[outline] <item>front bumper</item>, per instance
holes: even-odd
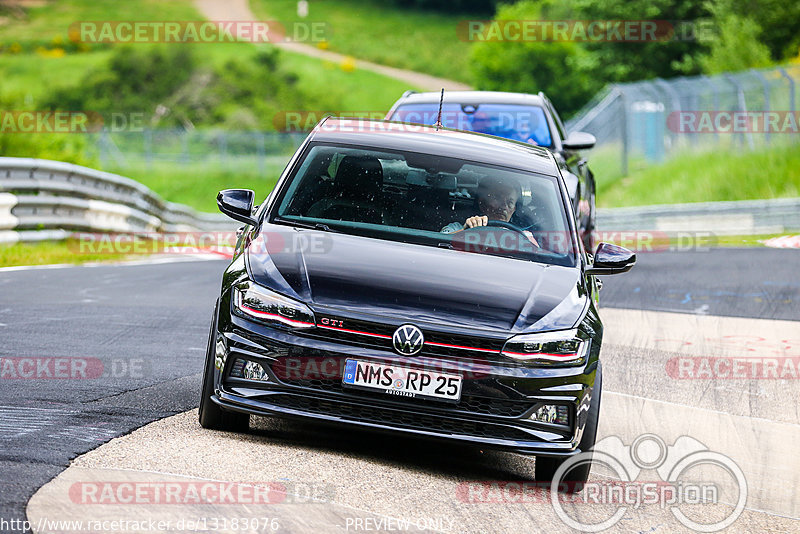
[[[576,454],[585,423],[594,380],[599,345],[593,350],[585,366],[565,368],[528,368],[488,357],[463,357],[421,354],[413,357],[400,356],[385,349],[321,338],[270,327],[224,312],[220,318],[216,342],[215,393],[212,400],[225,409],[257,415],[296,418],[475,445],[481,447],[534,455],[565,456]],[[395,396],[346,388],[341,385],[341,372],[346,358],[356,358],[413,367],[435,366],[437,371],[463,374],[462,398],[457,404]],[[529,416],[543,403],[569,407],[569,424],[565,425],[532,421]],[[250,380],[229,376],[238,358],[258,363],[267,373],[266,380]]]

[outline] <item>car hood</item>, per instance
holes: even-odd
[[[250,275],[256,283],[307,303],[316,311],[337,312],[344,315],[381,317],[391,321],[489,330],[516,331],[527,330],[537,323],[547,323],[547,328],[569,328],[577,321],[586,302],[580,295],[579,269],[538,263],[528,261],[314,230],[300,230],[271,224],[253,241],[247,252]]]

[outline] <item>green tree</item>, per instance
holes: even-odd
[[[715,19],[717,26],[717,32],[707,40],[710,47],[710,52],[699,57],[698,62],[704,73],[713,74],[729,71],[735,71],[768,66],[771,62],[770,49],[758,40],[761,30],[755,21],[733,14],[727,14]]]
[[[737,15],[739,18],[752,20],[758,26],[759,30],[756,34],[757,41],[766,46],[772,59],[778,62],[796,57],[800,51],[800,2],[788,0],[714,0],[713,9],[720,20],[725,20],[729,14]]]
[[[579,44],[574,42],[524,41],[500,41],[475,42],[471,52],[471,64],[477,88],[483,90],[500,90],[533,93],[544,91],[551,99],[562,114],[566,116],[578,109],[597,91],[602,88],[604,82],[595,78],[592,74],[597,68],[594,58],[585,52]],[[500,6],[494,20],[541,20],[544,12],[549,19],[560,18],[559,6],[548,1],[524,0],[513,4]]]
[[[685,61],[704,51],[704,44],[697,41],[691,29],[706,22],[712,16],[708,5],[702,0],[571,0],[576,17],[582,20],[610,20],[657,21],[661,24],[670,24],[676,32],[669,40],[585,43],[585,48],[594,57],[599,68],[595,75],[609,82],[624,82],[661,77],[672,77],[682,73],[676,70],[676,63],[683,61],[689,66],[683,74],[699,74],[699,68],[694,61]]]
[[[404,8],[410,7],[451,13],[480,14],[492,15],[499,0],[394,0],[397,4]]]

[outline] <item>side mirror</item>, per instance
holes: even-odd
[[[240,189],[229,189],[218,192],[217,203],[221,212],[235,220],[254,226],[258,224],[252,214],[254,199],[254,193],[252,190]]]
[[[628,271],[635,265],[636,259],[636,255],[631,251],[623,247],[607,243],[600,243],[595,251],[593,264],[587,268],[586,273],[592,275],[602,275],[623,273]]]
[[[588,149],[592,148],[596,143],[596,139],[594,135],[586,132],[573,132],[568,134],[567,138],[562,142],[563,148],[571,150]]]

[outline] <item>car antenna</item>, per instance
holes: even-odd
[[[435,124],[436,131],[438,131],[440,127],[442,127],[441,119],[442,113],[443,98],[444,92],[444,88],[442,88],[440,98],[439,106],[438,111],[437,120]]]

